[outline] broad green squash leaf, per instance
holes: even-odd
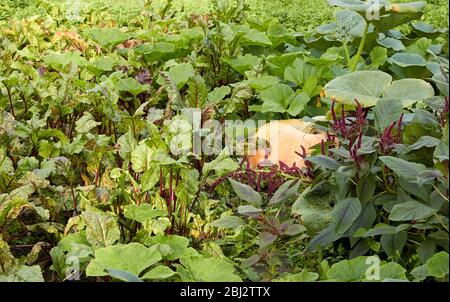
[[[432,276],[436,278],[443,278],[447,275],[449,274],[449,254],[446,252],[442,251],[433,255],[426,263],[426,267],[428,272],[428,275]]]
[[[267,34],[272,42],[272,47],[274,47],[275,48],[284,43],[295,43],[295,38],[291,35],[289,30],[284,26],[278,22],[270,22],[269,26],[267,28]],[[264,31],[264,29],[260,28],[257,29]]]
[[[126,282],[143,282],[141,279],[134,274],[130,272],[121,270],[114,269],[110,269],[106,268],[105,270],[109,276],[110,276],[116,279]]]
[[[387,49],[382,47],[377,46],[372,49],[370,53],[371,64],[367,67],[371,70],[377,70],[380,66],[384,65],[387,59]]]
[[[256,78],[252,78],[246,81],[249,86],[253,89],[254,89],[258,92],[259,92],[265,89],[278,84],[280,81],[277,77],[271,76],[261,76],[263,77]]]
[[[421,281],[425,280],[428,276],[428,271],[426,265],[424,264],[413,269],[410,273],[414,278],[414,281]]]
[[[424,37],[422,37],[406,47],[405,53],[415,54],[419,54],[421,56],[426,59],[428,54],[428,50],[431,46],[432,40]]]
[[[425,59],[421,56],[417,54],[407,53],[397,53],[388,59],[388,63],[397,65],[400,67],[423,66],[424,68],[427,64]]]
[[[114,66],[118,63],[117,62],[116,60],[110,57],[106,56],[102,57],[98,57],[87,65],[88,70],[95,74],[96,76],[100,76],[102,74],[106,72],[112,71]]]
[[[170,252],[163,255],[164,258],[170,261],[173,261],[180,258],[180,257],[184,256],[187,251],[189,243],[189,239],[185,237],[174,235],[160,234],[156,236],[147,237],[143,243],[150,247],[156,245],[167,245],[171,248]]]
[[[292,63],[292,65],[285,68],[284,75],[285,80],[296,84],[301,87],[306,83],[308,79],[315,77],[320,77],[324,70],[324,66],[318,66],[307,63],[302,59],[298,58]]]
[[[379,71],[358,71],[350,74],[338,77],[326,84],[324,88],[326,96],[331,98],[335,98],[337,102],[342,102],[353,105],[355,104],[354,100],[356,99],[365,107],[369,107],[375,105],[380,98],[384,90],[390,85],[392,78],[389,74]]]
[[[346,282],[362,281],[366,277],[366,273],[371,265],[366,263],[367,257],[361,256],[348,260],[343,260],[332,265],[330,269],[326,273],[328,279],[335,281]]]
[[[432,86],[428,83],[422,80],[418,79],[404,79],[395,81],[385,90],[384,94],[384,98],[391,99],[400,99],[403,107],[408,107],[414,104],[415,102],[433,97],[434,95],[434,90]]]
[[[260,60],[258,57],[248,54],[247,54],[243,56],[239,56],[235,58],[222,58],[223,61],[239,73],[243,75],[244,75],[244,73],[252,68],[256,65],[259,64]]]
[[[126,245],[121,244],[97,249],[95,252],[95,257],[88,266],[86,270],[86,276],[104,276],[108,274],[105,270],[108,269],[112,269],[126,271],[132,273],[136,276],[138,276],[146,269],[161,260],[162,258],[159,252],[154,249],[145,247],[145,246],[139,243],[130,243]]]
[[[179,259],[182,266],[178,266],[177,270],[183,282],[240,282],[242,281],[240,277],[234,274],[234,265],[223,259],[213,258],[204,258],[202,255],[197,257],[183,257]]]
[[[369,8],[370,6],[366,2],[358,0],[327,0],[328,4],[332,6],[337,6],[341,8],[349,9],[358,12],[366,12]]]
[[[60,247],[63,251],[67,252],[71,250],[75,245],[78,245],[79,247],[83,246],[87,248],[88,249],[93,249],[89,246],[89,242],[87,239],[85,230],[81,230],[81,231],[74,233],[69,233],[58,242],[58,247]],[[78,229],[82,227],[82,223],[81,219],[76,219],[78,220],[80,225],[77,225]],[[81,215],[76,217],[81,218]]]
[[[70,233],[59,242],[58,245],[51,250],[50,254],[52,258],[52,265],[51,269],[57,272],[60,278],[66,278],[69,274],[73,273],[73,269],[79,267],[85,267],[92,258],[94,252],[86,237],[86,232],[84,230],[76,233]]]
[[[382,281],[386,279],[391,280],[391,279],[400,280],[407,280],[406,275],[406,270],[400,265],[394,262],[391,262],[381,265],[379,271],[379,276],[375,275],[375,271],[371,270],[374,264],[369,257],[361,256],[348,260],[343,260],[333,265],[327,272],[327,276],[330,280],[344,282],[367,281]]]
[[[271,41],[266,35],[266,34],[255,29],[250,29],[247,33],[240,38],[240,43],[243,45],[253,45],[268,46],[272,46],[272,42]]]
[[[428,4],[424,1],[413,1],[415,2],[397,3],[386,4],[385,9],[388,12],[394,14],[411,14],[418,13],[422,12],[425,7]]]
[[[380,33],[377,39],[378,44],[382,45],[384,47],[393,49],[395,51],[400,51],[405,50],[405,46],[403,44],[401,40],[396,39],[392,37],[385,36],[384,34]]]
[[[44,62],[46,65],[51,67],[61,72],[65,71],[66,67],[70,65],[76,67],[80,66],[84,66],[86,63],[86,59],[83,57],[81,57],[81,53],[77,52],[68,52],[60,53],[54,52],[44,57]]]
[[[124,32],[118,28],[95,28],[87,31],[87,35],[93,40],[99,44],[103,47],[110,49],[122,43],[130,38],[130,34]]]
[[[325,85],[324,90],[327,97],[334,98],[338,101],[346,104],[355,105],[355,98],[364,107],[370,107],[376,105],[380,99],[385,98],[401,102],[403,107],[409,106],[420,100],[423,100],[434,96],[434,91],[431,85],[420,79],[404,79],[392,82],[392,77],[388,74],[381,71],[370,71],[358,71],[353,73],[338,77],[334,79]]]
[[[176,274],[176,273],[166,266],[158,266],[145,273],[142,277],[142,279],[147,280],[145,279],[154,280],[160,280],[169,278]]]
[[[292,116],[297,116],[304,111],[307,106],[307,104],[310,100],[310,96],[306,92],[302,92],[302,93],[296,95],[292,101],[291,102],[288,110],[286,111]]]
[[[351,10],[340,10],[335,13],[336,25],[336,35],[339,41],[346,43],[353,41],[354,38],[361,37],[363,36],[364,30],[366,23],[365,19],[357,13]]]
[[[165,61],[178,56],[176,53],[176,47],[173,43],[165,42],[157,42],[153,44],[144,44],[137,47],[136,50],[144,55],[146,61],[153,63],[158,60]]]
[[[422,22],[416,22],[411,24],[412,26],[416,31],[417,32],[424,35],[425,36],[433,39],[437,37],[439,34],[444,33],[449,30],[443,29],[437,29],[431,24],[426,23]]]
[[[81,214],[86,225],[86,233],[87,239],[90,244],[95,247],[105,247],[113,245],[120,237],[120,231],[117,222],[116,218],[109,214],[98,211],[85,211]]]
[[[264,90],[260,93],[260,97],[263,102],[261,109],[261,113],[270,112],[274,112],[285,113],[289,105],[294,97],[294,92],[290,86],[283,84],[278,84],[268,88]]]
[[[418,2],[406,3],[402,3],[390,4],[390,1],[383,1],[385,0],[379,2],[383,11],[402,14],[403,13],[410,13],[421,12],[424,7],[427,3],[422,1]],[[362,0],[327,0],[328,4],[334,6],[338,6],[338,7],[350,9],[354,11],[362,13],[366,13],[370,8],[372,4]]]
[[[380,279],[382,280],[386,279],[399,280],[408,280],[406,276],[406,269],[404,268],[399,264],[395,262],[390,262],[380,266]]]
[[[267,59],[268,67],[268,68],[270,75],[275,76],[281,78],[285,77],[284,76],[285,69],[294,62],[297,58],[302,56],[306,54],[310,54],[310,52],[306,50],[302,49],[297,51],[277,56],[270,57]]]
[[[229,180],[234,190],[234,191],[239,198],[245,201],[258,205],[260,205],[262,201],[262,199],[259,193],[249,186],[245,184],[240,183],[230,178],[229,179]]]
[[[395,27],[409,21],[420,18],[427,3],[422,1],[407,3],[399,3],[391,4],[387,1],[381,1],[377,10],[376,11],[379,15],[374,15],[375,11],[373,3],[359,0],[327,0],[330,5],[352,10],[367,18],[371,17],[371,24],[373,24],[378,32],[384,32],[387,30]]]

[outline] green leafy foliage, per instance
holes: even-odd
[[[138,243],[132,243],[125,245],[116,245],[109,247],[96,249],[94,260],[90,262],[86,270],[87,276],[102,276],[107,275],[106,269],[111,269],[120,270],[132,273],[136,276],[138,276],[147,268],[158,262],[162,258],[158,251],[146,247]]]
[[[386,73],[378,71],[360,71],[337,78],[328,83],[325,87],[326,94],[331,98],[335,98],[337,101],[352,104],[356,98],[364,107],[370,107],[376,105],[379,100],[383,99],[387,99],[391,102],[400,102],[404,108],[409,106],[420,100],[430,98],[434,96],[434,91],[430,84],[420,80],[414,79],[404,79],[392,82],[392,77]]]
[[[440,12],[448,3],[383,3],[378,21],[367,17],[368,2],[353,0],[297,1],[216,0],[212,1],[138,1],[107,3],[103,0],[85,1],[78,16],[68,16],[65,1],[23,1],[2,1],[0,13],[0,281],[181,281],[185,282],[252,281],[304,282],[315,281],[448,281],[448,148],[448,27]],[[280,120],[293,134],[273,133],[254,157],[248,153],[254,142],[244,140],[254,135],[261,120]],[[271,162],[271,152],[293,145],[297,148],[284,157],[297,160]]]
[[[234,274],[234,265],[222,259],[207,258],[201,257],[185,257],[180,259],[180,266],[178,266],[177,271],[180,276],[182,281],[187,282],[238,282],[242,281],[238,276]]]

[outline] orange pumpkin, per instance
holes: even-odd
[[[266,152],[268,153],[267,160],[274,164],[278,164],[282,162],[289,166],[295,165],[300,168],[305,167],[304,159],[295,152],[301,152],[301,145],[305,148],[307,154],[311,154],[311,147],[318,144],[323,140],[326,141],[327,137],[325,132],[319,132],[315,130],[312,123],[305,122],[301,120],[292,119],[290,120],[280,120],[269,122],[258,129],[254,137],[255,141],[266,141],[269,145],[268,149],[258,148],[256,154],[249,156],[250,165],[254,168],[265,161]]]

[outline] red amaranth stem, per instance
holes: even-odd
[[[344,137],[347,137],[346,119],[345,114],[345,110],[343,102],[341,105],[341,132],[342,132]]]
[[[163,197],[164,191],[164,182],[163,173],[163,169],[164,168],[160,167],[160,177],[159,175],[160,180],[159,182],[160,186],[159,193],[161,197]]]
[[[173,215],[172,211],[173,199],[174,195],[173,184],[173,178],[172,167],[170,167],[169,184],[169,188],[168,205],[169,217],[171,217]]]
[[[385,129],[380,137],[380,142],[379,144],[380,148],[380,152],[386,155],[390,154],[394,148],[394,145],[397,144],[401,143],[402,139],[402,127],[401,129],[403,118],[403,114],[402,114],[397,122],[393,122],[390,126]],[[393,133],[394,127],[396,127],[397,132],[394,136]]]

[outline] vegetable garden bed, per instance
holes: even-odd
[[[328,15],[316,22],[331,21],[316,27],[287,24],[290,19],[262,18],[254,1],[248,6],[241,0],[214,0],[202,11],[180,8],[180,2],[143,0],[138,12],[119,17],[101,6],[77,5],[51,1],[36,1],[25,16],[12,15],[13,4],[5,1],[0,28],[0,281],[305,281],[448,281],[449,218],[449,151],[448,28],[437,28],[423,21],[423,14],[431,14],[426,2],[370,5],[358,0],[328,0]]]

